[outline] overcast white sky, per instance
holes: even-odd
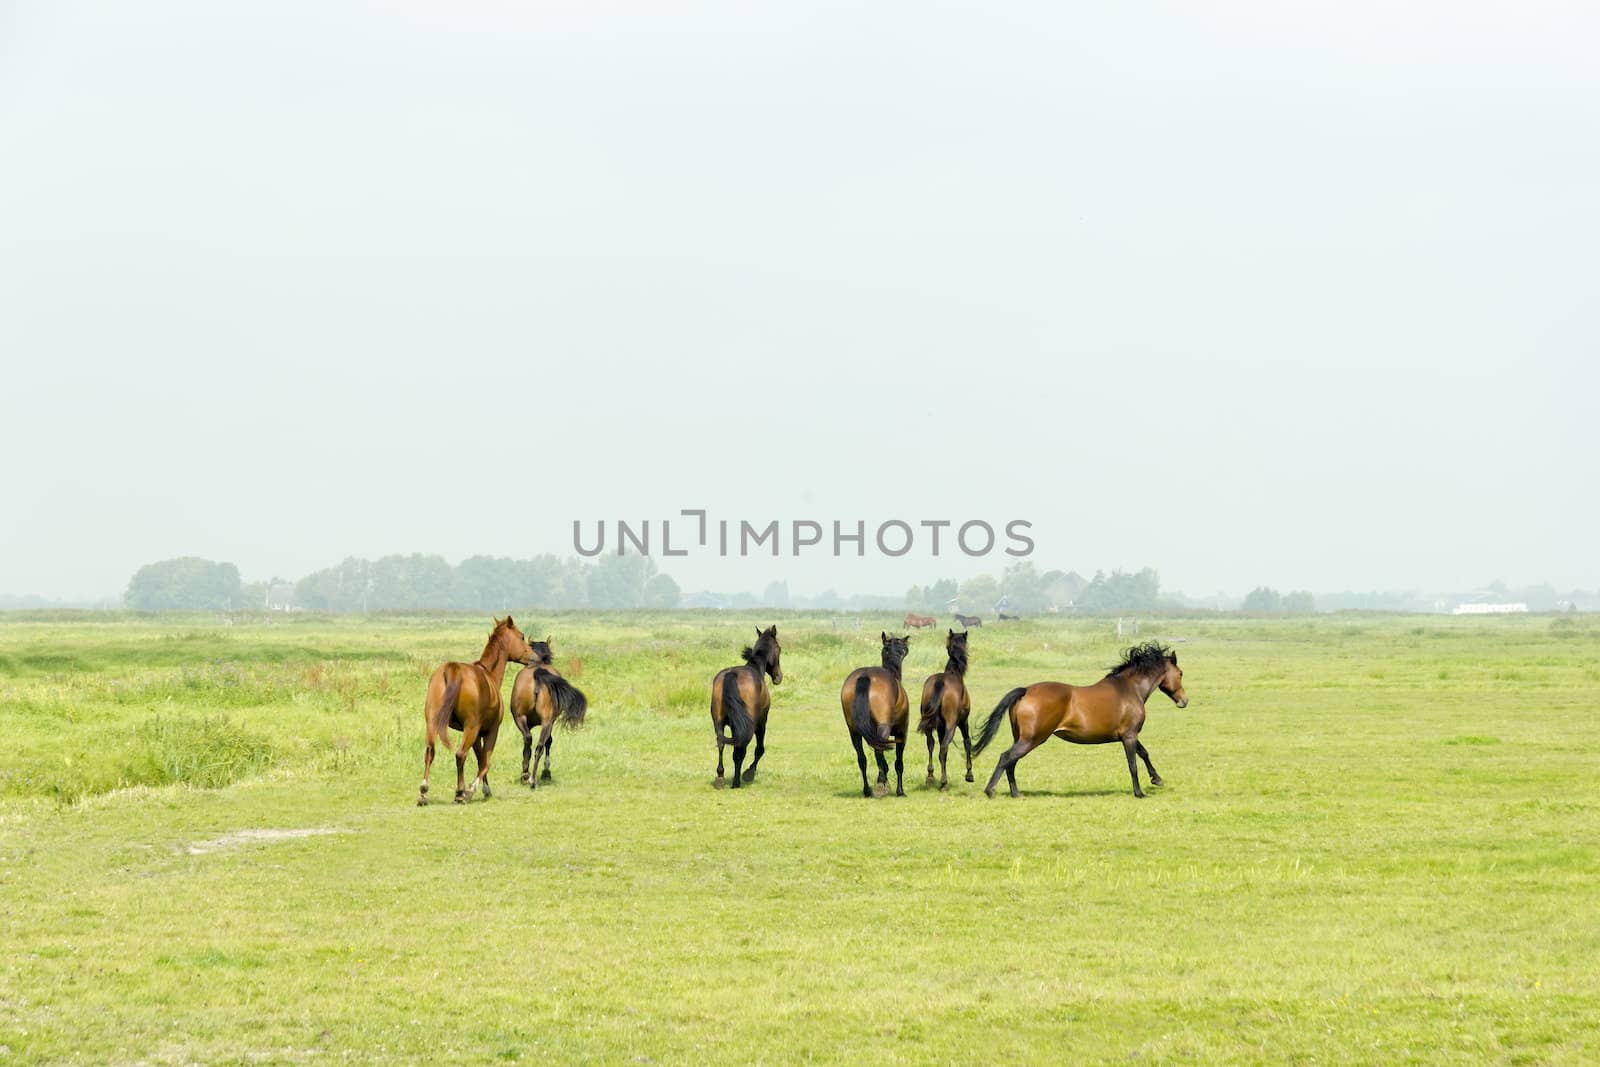
[[[570,553],[572,519],[661,517],[696,505],[728,518],[1033,520],[1041,567],[1159,567],[1169,589],[1468,587],[1493,578],[1597,586],[1597,281],[1600,277],[1600,8],[1591,3],[614,3],[0,1],[0,591],[70,597],[117,594],[140,563],[184,553],[237,561],[246,577],[296,576],[354,553]],[[669,562],[685,586],[883,592],[1005,563],[902,559]]]

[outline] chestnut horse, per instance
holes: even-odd
[[[1019,797],[1014,767],[1018,760],[1053,735],[1077,744],[1121,743],[1125,750],[1135,797],[1143,797],[1135,758],[1143,759],[1153,787],[1163,784],[1138,736],[1146,718],[1146,701],[1158,687],[1181,709],[1188,705],[1176,653],[1153,641],[1129,648],[1122,659],[1101,681],[1089,686],[1073,686],[1050,681],[1007,692],[985,723],[974,752],[980,754],[996,734],[1001,717],[1009,716],[1015,743],[1001,756],[984,792],[991,798],[1002,772],[1008,776],[1011,797]]]
[[[485,800],[491,796],[487,775],[503,713],[501,686],[508,661],[513,659],[529,665],[534,655],[523,634],[517,629],[510,615],[496,620],[482,654],[476,663],[447,662],[432,673],[426,694],[424,712],[426,741],[424,774],[417,803],[420,807],[428,804],[429,778],[437,744],[450,748],[450,728],[461,730],[461,748],[454,751],[457,774],[455,803],[467,803],[477,785],[482,782]],[[471,787],[464,786],[464,763],[469,750],[476,754],[478,772]]]
[[[964,679],[968,664],[967,634],[949,630],[946,645],[948,659],[943,672],[929,676],[923,684],[918,731],[927,736],[928,758],[927,785],[934,784],[933,759],[935,736],[939,738],[940,791],[948,789],[947,752],[955,731],[960,729],[966,753],[966,782],[972,782],[972,748],[968,723],[971,705]]]
[[[903,796],[903,754],[908,732],[908,696],[901,681],[902,663],[909,650],[909,637],[893,637],[882,632],[881,667],[860,667],[847,676],[841,690],[841,707],[858,758],[864,797],[883,796],[887,791],[888,769],[884,752],[891,747],[895,747],[896,796]],[[866,757],[862,742],[873,747],[879,774],[876,790],[868,785]]]
[[[519,672],[513,683],[510,710],[514,723],[523,736],[521,783],[537,788],[535,778],[530,772],[530,756],[536,771],[541,753],[544,760],[542,780],[551,781],[550,760],[553,727],[558,720],[568,728],[582,725],[588,705],[585,695],[561,676],[552,665],[551,639],[547,636],[546,641],[529,643],[534,655],[530,667]],[[536,718],[542,729],[536,747],[532,735],[532,725]]]
[[[713,678],[710,710],[717,742],[718,762],[714,787],[724,788],[723,748],[733,746],[734,773],[732,787],[736,789],[752,781],[765,750],[764,736],[771,695],[765,681],[769,675],[774,686],[782,684],[781,649],[775,625],[764,631],[756,627],[757,639],[755,644],[742,650],[743,665],[722,669]],[[748,770],[740,771],[752,736],[756,743],[755,755]]]
[[[909,613],[903,618],[903,625],[909,629],[933,628],[938,622],[934,616],[921,615]]]

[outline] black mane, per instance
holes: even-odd
[[[741,651],[741,656],[746,664],[764,672],[769,671],[772,661],[772,650],[776,640],[770,633],[762,632],[754,646],[746,646]]]
[[[1125,674],[1151,674],[1160,671],[1164,672],[1169,661],[1175,662],[1175,652],[1155,640],[1127,648],[1121,662],[1109,669],[1107,677],[1113,677]]]
[[[954,673],[963,678],[968,666],[968,657],[965,634],[954,635],[964,639],[959,641],[951,641],[947,646],[947,663],[944,669],[945,673]]]

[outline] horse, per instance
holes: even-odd
[[[769,675],[774,686],[782,684],[781,650],[775,625],[763,632],[758,626],[756,643],[742,650],[743,665],[722,669],[713,677],[710,710],[717,742],[718,762],[714,786],[719,789],[725,786],[723,752],[725,746],[733,746],[734,773],[732,787],[736,789],[752,781],[765,750],[764,736],[771,695],[765,681]],[[749,770],[740,771],[752,736],[757,745]]]
[[[931,628],[937,625],[936,617],[909,613],[903,618],[903,625],[909,629]]]
[[[841,690],[841,707],[858,758],[864,797],[883,796],[887,791],[888,770],[884,752],[891,747],[895,748],[896,796],[905,796],[902,780],[904,750],[909,722],[907,694],[901,681],[902,663],[909,650],[909,637],[893,637],[882,632],[881,667],[859,667],[847,676]],[[879,773],[876,790],[868,785],[866,756],[863,749],[863,742],[873,748]]]
[[[969,616],[958,613],[954,613],[954,620],[968,629],[982,626],[982,618],[978,616]]]
[[[1001,717],[1009,716],[1015,744],[1002,754],[984,792],[991,799],[1002,772],[1008,776],[1011,797],[1019,797],[1014,767],[1017,761],[1053,734],[1076,744],[1100,744],[1118,741],[1123,745],[1136,798],[1144,798],[1135,758],[1143,759],[1153,787],[1164,784],[1138,736],[1145,722],[1147,698],[1159,687],[1181,709],[1188,705],[1176,653],[1155,641],[1131,647],[1101,681],[1087,687],[1045,682],[1011,690],[1004,696],[984,724],[974,752],[980,754],[996,734]]]
[[[514,723],[523,736],[522,770],[520,782],[535,790],[538,785],[530,771],[530,756],[536,771],[541,753],[544,759],[543,780],[551,781],[550,760],[553,727],[558,720],[567,728],[579,726],[585,719],[587,708],[586,696],[562,677],[552,665],[551,639],[548,635],[545,641],[529,643],[534,655],[533,664],[518,673],[513,684],[510,710]],[[532,726],[535,716],[542,727],[536,747],[532,736]]]
[[[972,783],[972,749],[968,723],[971,705],[964,679],[968,664],[967,647],[967,633],[957,633],[950,629],[947,638],[947,664],[942,672],[927,677],[922,688],[918,731],[926,735],[928,752],[927,786],[934,784],[933,759],[935,735],[939,737],[940,791],[948,789],[947,752],[955,731],[959,729],[963,739],[967,762],[966,781]]]
[[[1021,621],[1021,615],[1016,615],[1008,614],[1004,612],[997,613],[999,621]]]
[[[467,803],[481,781],[485,801],[492,795],[487,776],[503,714],[501,688],[508,660],[531,664],[534,654],[523,634],[517,628],[509,615],[497,620],[480,657],[475,663],[447,662],[433,672],[426,691],[424,711],[426,743],[424,772],[417,803],[419,807],[428,805],[429,778],[438,742],[449,748],[449,729],[458,728],[462,734],[460,749],[455,751],[457,778],[455,803]],[[478,772],[471,787],[464,786],[465,754],[470,750],[476,754]]]

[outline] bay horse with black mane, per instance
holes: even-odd
[[[882,632],[881,667],[860,667],[848,675],[841,689],[841,707],[858,758],[864,797],[883,796],[887,791],[888,769],[884,753],[891,747],[895,748],[896,796],[903,796],[903,752],[907,738],[909,721],[907,693],[901,681],[902,663],[909,650],[909,637],[893,637]],[[863,742],[873,748],[879,773],[876,790],[867,783],[867,763]]]
[[[955,621],[961,624],[967,629],[981,627],[983,625],[981,616],[969,616],[956,612],[954,616]]]
[[[523,736],[521,783],[537,788],[535,777],[530,771],[530,756],[536,772],[541,754],[545,764],[540,778],[551,781],[550,754],[553,742],[552,731],[556,721],[569,728],[581,725],[586,717],[587,704],[586,695],[562,677],[552,664],[551,638],[547,635],[546,641],[530,642],[534,657],[530,667],[519,672],[513,684],[510,709],[513,721]],[[532,736],[532,726],[536,719],[541,726],[537,747]]]
[[[984,793],[992,798],[1002,772],[1008,777],[1011,797],[1019,797],[1014,764],[1053,735],[1076,744],[1122,743],[1136,797],[1143,797],[1136,760],[1143,759],[1153,787],[1163,783],[1139,737],[1146,715],[1146,701],[1159,688],[1181,709],[1188,705],[1176,653],[1154,641],[1131,647],[1102,680],[1086,687],[1046,681],[1007,692],[984,724],[974,752],[980,754],[995,736],[1001,719],[1009,716],[1014,744],[1001,755]]]
[[[424,712],[426,741],[424,774],[417,803],[420,807],[428,804],[429,779],[438,743],[450,749],[450,728],[461,730],[461,748],[454,751],[457,774],[455,803],[467,803],[479,782],[486,800],[492,796],[487,776],[503,714],[501,686],[509,660],[530,664],[534,653],[510,616],[497,620],[479,659],[475,663],[447,662],[433,672],[426,692]],[[478,772],[471,787],[464,785],[465,758],[470,749],[476,756]]]
[[[966,782],[972,782],[972,747],[969,731],[970,699],[964,680],[968,664],[967,633],[950,630],[947,637],[947,664],[942,672],[927,677],[922,688],[918,731],[926,735],[928,752],[927,785],[934,783],[933,762],[935,738],[939,739],[940,791],[948,789],[947,754],[952,738],[958,728],[962,736],[966,755]]]
[[[714,787],[724,788],[723,747],[732,746],[734,767],[732,787],[736,789],[753,781],[759,763],[765,751],[764,736],[770,704],[770,692],[766,683],[769,676],[773,686],[782,684],[781,649],[775,624],[763,632],[758,626],[756,643],[742,650],[743,665],[722,669],[713,678],[710,710],[717,742],[718,762]],[[749,769],[741,770],[747,749],[753,737],[757,747]]]

